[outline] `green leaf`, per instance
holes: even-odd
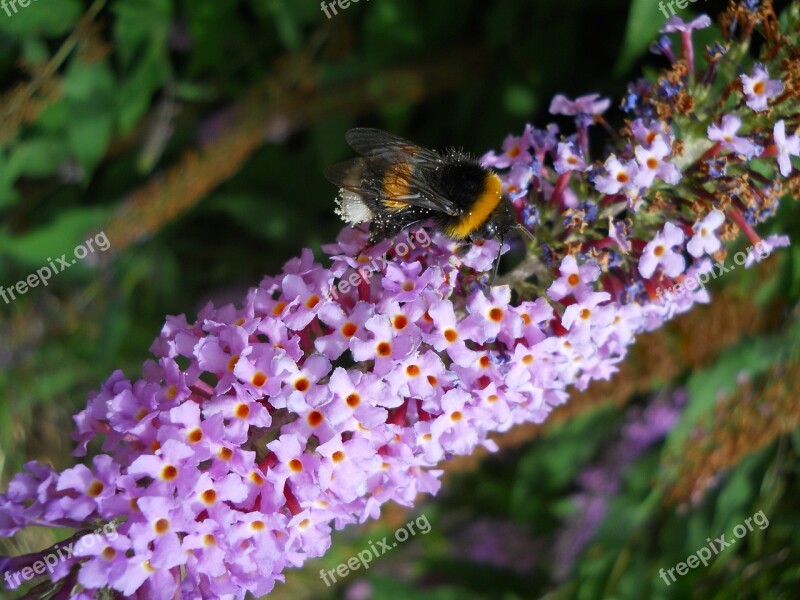
[[[82,12],[81,3],[77,0],[16,0],[16,3],[6,2],[7,8],[0,9],[0,32],[19,40],[37,36],[56,37],[64,35],[72,29]],[[28,5],[23,7],[23,2]]]
[[[13,186],[16,176],[11,169],[9,157],[6,150],[0,148],[0,211],[19,202],[20,196]]]
[[[101,161],[112,138],[113,128],[113,117],[109,115],[98,115],[94,117],[88,116],[77,119],[73,123],[69,131],[69,142],[76,158],[87,172],[92,172],[97,164]]]
[[[150,106],[152,98],[156,91],[164,85],[170,75],[170,68],[163,50],[159,48],[151,48],[147,55],[143,57],[133,70],[121,83],[118,93],[118,122],[121,135],[127,135],[146,112]]]
[[[70,118],[68,124],[67,139],[74,156],[87,172],[90,174],[103,157],[112,138],[114,121],[114,103],[116,83],[109,67],[105,62],[100,62],[88,64],[75,60],[71,64],[66,77],[64,94],[68,102]]]
[[[67,157],[67,150],[60,139],[48,137],[40,137],[18,144],[15,148],[7,166],[7,175],[14,179],[24,175],[35,177],[45,177],[54,174],[59,166]]]
[[[12,237],[0,235],[0,255],[9,255],[19,262],[29,267],[39,267],[47,265],[47,261],[65,254],[69,257],[77,246],[88,240],[91,231],[101,225],[106,215],[105,211],[95,208],[73,209],[64,213],[51,223],[28,234],[16,237]]]
[[[646,51],[664,25],[667,17],[659,10],[659,0],[632,0],[625,35],[620,53],[614,68],[614,75],[623,76]]]
[[[754,496],[759,492],[753,481],[753,473],[761,461],[761,457],[757,454],[748,456],[739,463],[736,469],[732,470],[718,496],[714,518],[714,530],[720,533],[728,533],[747,516],[747,512]]]
[[[129,0],[125,2],[114,2],[113,9],[117,16],[114,26],[114,37],[116,41],[116,50],[124,68],[130,67],[142,53],[147,46],[154,46],[162,48],[166,51],[166,44],[170,29],[172,14],[172,8],[170,0]]]
[[[101,98],[105,99],[111,97],[115,87],[114,77],[106,62],[85,63],[79,60],[72,60],[67,70],[64,85],[64,97],[74,103],[84,103],[88,101],[96,101]]]

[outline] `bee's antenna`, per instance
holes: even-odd
[[[536,240],[532,233],[525,227],[521,224],[517,223],[517,224],[515,228],[520,230],[531,242],[535,242]]]

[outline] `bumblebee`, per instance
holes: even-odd
[[[324,172],[327,179],[340,188],[336,212],[345,221],[353,225],[368,222],[370,226],[370,242],[374,243],[424,221],[431,220],[435,228],[453,240],[500,239],[502,247],[503,238],[513,226],[524,230],[516,221],[511,203],[503,193],[501,180],[495,172],[482,166],[475,158],[456,150],[441,153],[421,147],[409,141],[380,130],[368,128],[353,128],[346,133],[346,141],[361,157],[328,167]]]

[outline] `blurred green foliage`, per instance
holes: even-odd
[[[662,64],[645,52],[664,20],[656,0],[593,2],[586,0],[362,0],[328,20],[315,0],[42,0],[9,15],[0,9],[0,285],[7,289],[100,231],[108,232],[111,250],[88,257],[12,302],[0,302],[0,470],[4,482],[33,457],[63,468],[71,464],[70,416],[115,368],[135,376],[166,314],[195,313],[206,301],[230,302],[305,246],[315,249],[334,238],[341,225],[332,211],[334,191],[321,175],[323,167],[347,154],[342,134],[355,124],[381,126],[432,147],[461,146],[477,154],[499,146],[507,132],[521,132],[525,122],[545,125],[550,97],[597,92],[619,101],[627,81]],[[621,417],[620,410],[601,410],[552,429],[541,441],[486,462],[479,471],[453,479],[440,500],[424,509],[434,528],[423,540],[410,542],[368,576],[374,598],[526,598],[549,593],[548,598],[790,598],[800,579],[797,540],[797,432],[747,457],[699,504],[683,511],[664,504],[661,490],[653,486],[669,452],[684,447],[687,433],[714,405],[719,388],[734,388],[742,370],[762,378],[796,343],[795,328],[786,333],[770,332],[722,355],[713,369],[683,374],[673,385],[688,385],[690,401],[683,420],[663,446],[653,448],[630,467],[597,535],[566,580],[554,583],[548,545],[564,518],[577,510],[568,498],[579,472],[615,440]],[[460,528],[480,521],[510,523],[517,533],[508,546],[537,555],[532,568],[478,565],[453,550]],[[670,567],[761,508],[772,524],[706,569],[697,569],[668,589],[658,580],[657,569]],[[763,305],[780,301],[788,313],[800,294],[800,254],[796,248],[784,252],[778,277],[758,291]],[[221,169],[199,190],[190,154],[196,150]],[[310,596],[356,594],[355,579],[333,591],[312,580]],[[782,232],[799,232],[796,211],[784,210],[774,228]],[[697,6],[714,14],[726,4],[720,1]],[[366,534],[353,532],[349,542],[360,549]],[[164,190],[174,195],[159,204],[154,199]]]

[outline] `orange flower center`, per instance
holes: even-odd
[[[97,480],[93,480],[89,486],[87,490],[87,494],[91,497],[95,497],[99,496],[102,492],[104,488],[103,483]]]
[[[248,405],[243,403],[239,403],[234,410],[234,414],[237,418],[241,419],[245,419],[249,417],[250,413],[250,409]]]
[[[154,525],[154,529],[157,534],[163,534],[169,531],[169,520],[162,518],[156,521]]]
[[[417,377],[420,373],[420,369],[417,365],[411,364],[413,365],[408,365],[406,368],[406,372],[408,376],[413,377]]]

